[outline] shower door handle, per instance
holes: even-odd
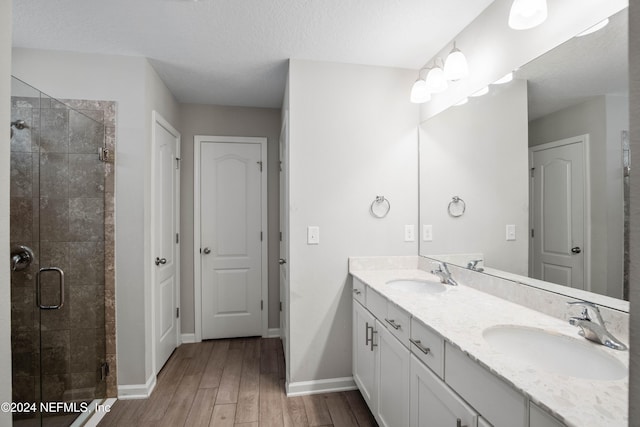
[[[36,300],[37,306],[41,309],[45,310],[49,310],[60,309],[64,304],[64,273],[62,269],[55,267],[47,267],[39,269],[36,279]],[[58,274],[59,280],[59,303],[56,305],[42,305],[41,298],[41,275],[46,272],[54,272]]]

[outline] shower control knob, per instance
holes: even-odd
[[[162,258],[156,257],[155,262],[155,263],[157,266],[161,264],[165,265],[167,261],[166,258]]]

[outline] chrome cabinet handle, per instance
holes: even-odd
[[[357,295],[360,295],[361,293],[362,292],[358,289],[353,289],[353,293]]]
[[[431,352],[430,348],[426,347],[423,346],[420,340],[415,340],[411,338],[410,337],[410,342],[415,345],[418,349],[426,355],[427,355]]]
[[[385,321],[390,325],[396,330],[400,329],[401,327],[401,325],[396,323],[394,319],[386,319],[385,317]]]
[[[60,309],[64,304],[65,297],[64,296],[64,273],[62,269],[55,267],[46,267],[44,268],[40,268],[37,274],[36,279],[36,300],[37,306],[41,309],[45,310],[49,310]],[[41,277],[42,273],[49,271],[56,272],[59,277],[59,303],[56,305],[42,305],[41,298]]]
[[[162,258],[156,257],[155,262],[156,266],[160,265],[161,264],[165,265],[167,261],[166,258]]]
[[[456,427],[467,427],[466,425],[462,425],[462,420],[459,418],[458,418],[456,423]]]
[[[374,330],[373,326],[371,329],[372,329],[370,344],[370,350],[373,351],[374,351],[374,347],[376,347],[379,345],[375,344],[374,343],[374,334],[377,334],[378,332]]]
[[[203,250],[203,253],[206,255],[211,253],[211,249],[209,247],[205,247]]]
[[[368,322],[366,322],[365,337],[365,346],[369,345],[369,327],[370,329]],[[373,330],[373,327],[371,327],[371,330]]]

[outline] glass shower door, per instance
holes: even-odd
[[[104,163],[100,160],[99,149],[104,145],[104,127],[97,117],[90,117],[91,112],[77,111],[14,78],[12,98],[12,122],[25,121],[21,130],[15,126],[11,142],[11,247],[29,246],[33,252],[33,262],[23,270],[12,272],[12,326],[13,390],[14,402],[34,402],[34,410],[14,414],[14,425],[68,426],[87,409],[89,401],[105,396],[104,366],[105,358],[104,285]]]

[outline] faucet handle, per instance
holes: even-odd
[[[478,263],[482,262],[484,260],[480,259],[476,259],[474,260],[470,260],[467,265],[467,268],[472,270],[476,270]]]
[[[598,307],[596,304],[586,301],[575,301],[573,302],[567,302],[567,306],[578,306],[582,307],[582,316],[583,320],[591,320],[588,310],[589,309],[593,310],[600,325],[604,327],[605,324]]]

